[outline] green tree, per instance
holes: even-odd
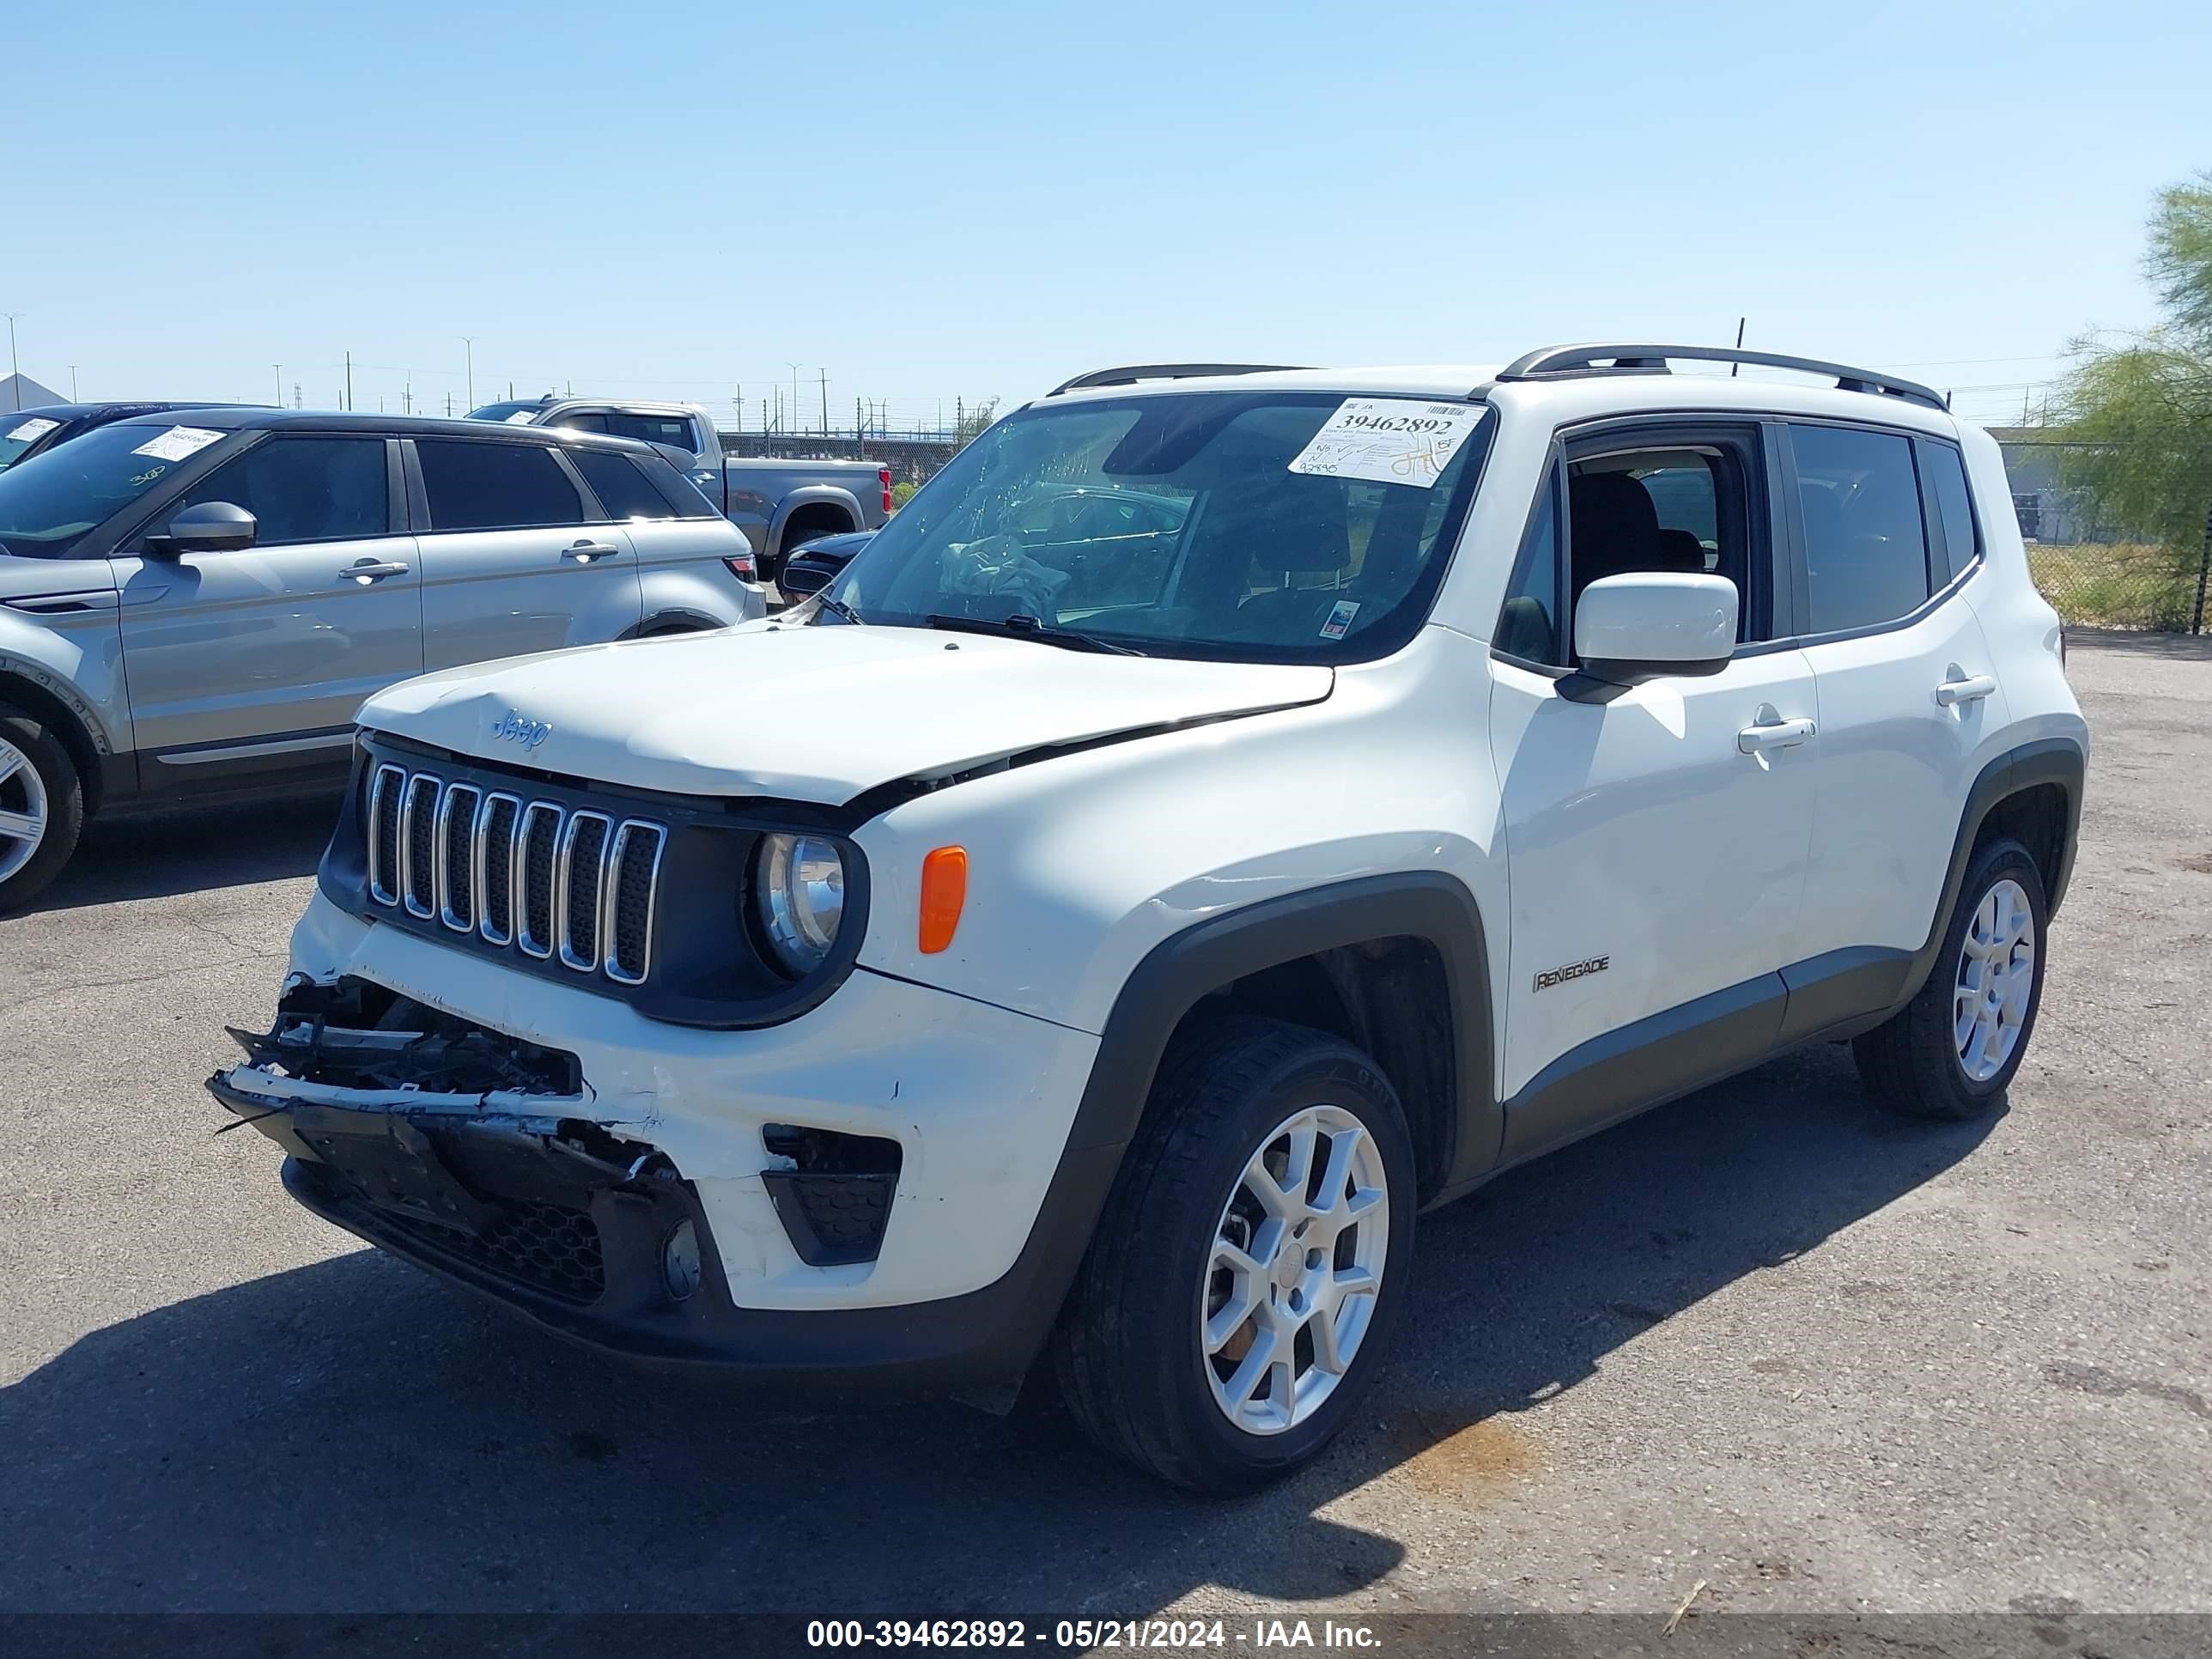
[[[2160,325],[2110,346],[2087,336],[2073,343],[2057,413],[2078,447],[2062,452],[2062,479],[2083,493],[2108,526],[2153,540],[2168,552],[2174,583],[2187,587],[2190,609],[2212,520],[2212,171],[2160,191],[2151,220],[2144,268],[2166,314]]]
[[[964,408],[957,422],[953,435],[956,446],[963,446],[989,427],[995,419],[999,399],[993,398],[974,406]]]

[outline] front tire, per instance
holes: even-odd
[[[2039,867],[2021,843],[2005,837],[1983,845],[1971,861],[1929,980],[1909,1004],[1885,1024],[1856,1038],[1853,1050],[1863,1079],[1882,1105],[1905,1115],[1941,1120],[1966,1120],[1996,1109],[2025,1054],[2038,1012],[2045,968],[2048,904]]]
[[[76,848],[84,819],[82,783],[68,749],[50,729],[11,706],[0,703],[0,915],[20,908],[40,894],[59,873]]]
[[[1177,1045],[1163,1064],[1139,1139],[1131,1148],[1055,1337],[1055,1360],[1071,1414],[1102,1449],[1170,1483],[1212,1494],[1249,1490],[1310,1462],[1347,1422],[1375,1379],[1410,1267],[1415,1198],[1411,1138],[1396,1094],[1364,1053],[1328,1034],[1276,1020],[1237,1017],[1213,1022]]]

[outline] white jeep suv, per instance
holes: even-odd
[[[1409,1285],[1416,1215],[1557,1146],[1808,1042],[1852,1038],[1873,1094],[1899,1111],[1950,1119],[1995,1109],[2033,1030],[2048,929],[2074,854],[2087,734],[2063,674],[2059,623],[2032,586],[1996,446],[1925,388],[1859,369],[1754,353],[1620,344],[1540,350],[1503,369],[1287,370],[1161,365],[1084,375],[998,422],[915,495],[823,597],[787,616],[696,639],[595,647],[427,676],[377,695],[362,711],[352,798],[301,924],[274,1028],[211,1088],[283,1148],[289,1190],[332,1222],[578,1340],[636,1357],[817,1381],[870,1376],[1000,1403],[1049,1349],[1075,1415],[1104,1446],[1170,1481],[1219,1492],[1311,1458],[1370,1388]],[[1671,374],[1669,360],[1720,360],[1798,372],[1797,380]],[[741,716],[768,685],[808,719],[766,728]]]

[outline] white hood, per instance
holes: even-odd
[[[397,684],[369,699],[358,717],[362,726],[454,751],[588,780],[682,794],[760,795],[839,805],[875,786],[911,776],[943,775],[1030,749],[1152,726],[1315,702],[1330,695],[1334,672],[1326,666],[1243,665],[1087,653],[1033,642],[915,628],[875,626],[781,626],[755,622],[728,631],[589,647],[441,672]]]

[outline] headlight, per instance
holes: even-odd
[[[804,975],[821,964],[836,938],[842,921],[844,899],[844,873],[841,854],[834,843],[819,836],[773,833],[765,836],[756,860],[754,888],[757,918],[781,967],[793,975]]]

